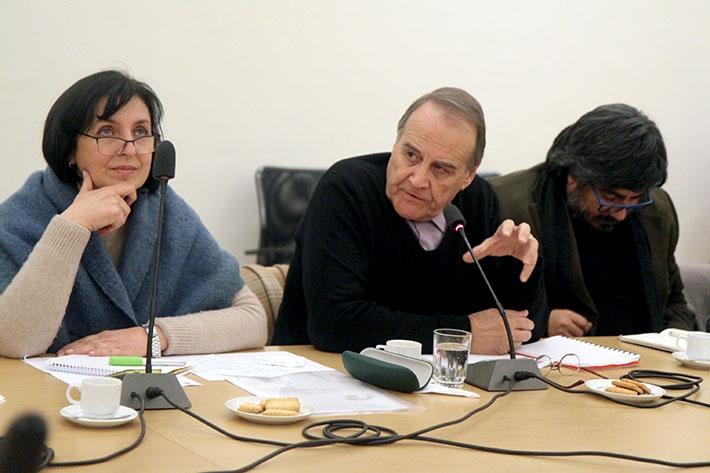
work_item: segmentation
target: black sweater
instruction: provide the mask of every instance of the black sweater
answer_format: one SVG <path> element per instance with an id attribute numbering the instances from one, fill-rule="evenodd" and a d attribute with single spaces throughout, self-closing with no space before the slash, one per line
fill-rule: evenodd
<path id="1" fill-rule="evenodd" d="M 421 341 L 426 352 L 431 352 L 433 329 L 446 327 L 470 330 L 468 314 L 496 306 L 475 266 L 461 261 L 466 248 L 457 233 L 447 232 L 438 248 L 429 252 L 423 250 L 407 222 L 397 214 L 385 193 L 386 170 L 389 152 L 348 159 L 336 163 L 320 180 L 296 234 L 296 249 L 289 269 L 282 306 L 276 323 L 273 344 L 312 344 L 318 349 L 328 351 L 360 350 L 397 337 Z M 505 308 L 520 310 L 528 308 L 536 325 L 533 340 L 545 333 L 547 316 L 540 270 L 536 269 L 526 285 L 519 282 L 521 263 L 509 257 L 499 258 L 489 257 L 480 261 Z M 500 222 L 498 202 L 489 184 L 477 177 L 470 186 L 456 196 L 453 202 L 468 220 L 465 230 L 473 247 L 495 232 Z"/>

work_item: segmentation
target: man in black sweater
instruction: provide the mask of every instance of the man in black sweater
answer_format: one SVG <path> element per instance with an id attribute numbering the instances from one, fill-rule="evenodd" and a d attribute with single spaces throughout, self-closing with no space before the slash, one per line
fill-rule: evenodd
<path id="1" fill-rule="evenodd" d="M 538 245 L 527 224 L 515 225 L 513 221 L 500 222 L 497 198 L 486 180 L 474 179 L 485 148 L 485 123 L 481 107 L 472 96 L 460 89 L 441 88 L 416 100 L 403 115 L 392 152 L 343 160 L 333 166 L 320 180 L 296 235 L 296 248 L 289 270 L 283 300 L 274 335 L 273 344 L 310 344 L 327 351 L 359 350 L 395 338 L 418 340 L 429 353 L 435 328 L 458 328 L 472 331 L 472 352 L 500 354 L 509 350 L 503 324 L 483 280 L 471 260 L 459 235 L 447 231 L 442 210 L 453 201 L 467 218 L 466 232 L 494 287 L 507 311 L 516 346 L 544 333 L 547 313 L 540 269 L 536 269 Z"/>

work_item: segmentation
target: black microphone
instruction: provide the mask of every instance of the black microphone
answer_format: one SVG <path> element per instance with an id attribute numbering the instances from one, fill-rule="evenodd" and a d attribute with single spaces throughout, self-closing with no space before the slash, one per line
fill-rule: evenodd
<path id="1" fill-rule="evenodd" d="M 175 156 L 176 154 L 174 146 L 170 141 L 163 141 L 157 146 L 152 165 L 152 177 L 157 180 L 164 182 L 175 177 Z"/>
<path id="2" fill-rule="evenodd" d="M 145 374 L 126 374 L 123 379 L 121 404 L 130 407 L 137 408 L 141 406 L 139 400 L 132 397 L 131 393 L 135 392 L 145 400 L 145 409 L 170 409 L 174 407 L 161 398 L 154 398 L 146 395 L 146 391 L 152 388 L 161 388 L 179 407 L 190 408 L 191 404 L 185 393 L 174 374 L 152 374 L 152 359 L 153 355 L 152 342 L 155 326 L 156 310 L 161 248 L 163 230 L 165 199 L 167 181 L 175 176 L 175 149 L 172 143 L 168 141 L 162 141 L 157 147 L 153 157 L 152 170 L 152 177 L 159 181 L 159 191 L 160 195 L 157 228 L 157 233 L 153 258 L 153 270 L 147 334 Z"/>
<path id="3" fill-rule="evenodd" d="M 163 141 L 158 145 L 153 159 L 152 168 L 152 177 L 160 182 L 160 198 L 157 235 L 153 259 L 153 275 L 149 311 L 148 336 L 146 352 L 146 373 L 152 373 L 152 342 L 155 326 L 155 314 L 157 299 L 157 293 L 159 277 L 159 268 L 164 217 L 164 201 L 167 184 L 167 181 L 175 176 L 175 149 L 173 144 L 169 141 Z"/>
<path id="4" fill-rule="evenodd" d="M 34 414 L 26 414 L 13 421 L 0 445 L 0 473 L 34 473 L 46 466 L 53 456 L 53 451 L 47 448 L 45 444 L 47 433 L 47 427 L 42 418 Z"/>
<path id="5" fill-rule="evenodd" d="M 492 360 L 480 362 L 469 365 L 467 369 L 466 382 L 480 388 L 490 391 L 506 391 L 509 380 L 514 380 L 515 372 L 526 371 L 541 375 L 534 360 L 526 359 L 517 359 L 512 334 L 506 312 L 496 295 L 469 242 L 464 229 L 466 221 L 461 212 L 454 204 L 449 204 L 443 211 L 447 226 L 451 231 L 460 234 L 490 293 L 503 322 L 508 341 L 510 360 Z M 530 390 L 547 389 L 547 385 L 538 379 L 531 378 L 526 380 L 514 382 L 512 390 Z"/>

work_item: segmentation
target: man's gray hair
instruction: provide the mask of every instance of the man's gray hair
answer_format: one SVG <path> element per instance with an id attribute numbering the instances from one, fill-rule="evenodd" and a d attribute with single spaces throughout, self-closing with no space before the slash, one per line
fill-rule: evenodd
<path id="1" fill-rule="evenodd" d="M 397 139 L 399 140 L 406 124 L 412 113 L 427 102 L 432 102 L 437 106 L 459 117 L 474 127 L 476 131 L 476 143 L 472 154 L 467 163 L 468 167 L 472 169 L 481 163 L 486 143 L 485 119 L 481 105 L 474 97 L 462 89 L 451 87 L 442 87 L 422 96 L 411 104 L 398 122 L 397 131 Z"/>

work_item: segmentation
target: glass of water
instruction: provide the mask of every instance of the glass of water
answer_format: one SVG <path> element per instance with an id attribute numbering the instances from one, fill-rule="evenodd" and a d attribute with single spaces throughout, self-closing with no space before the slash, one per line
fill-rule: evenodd
<path id="1" fill-rule="evenodd" d="M 464 330 L 443 328 L 434 330 L 433 348 L 434 370 L 433 376 L 435 381 L 441 385 L 454 388 L 461 388 L 465 380 L 468 357 L 471 345 L 471 333 Z"/>

